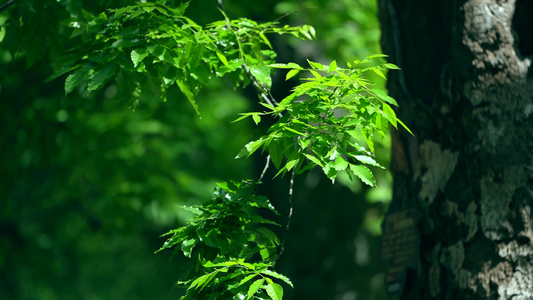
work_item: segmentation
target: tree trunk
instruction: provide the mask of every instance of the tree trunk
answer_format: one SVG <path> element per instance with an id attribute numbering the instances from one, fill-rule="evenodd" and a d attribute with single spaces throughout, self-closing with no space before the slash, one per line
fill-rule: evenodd
<path id="1" fill-rule="evenodd" d="M 388 260 L 386 281 L 391 298 L 406 299 L 533 299 L 533 230 L 532 226 L 533 180 L 533 68 L 530 64 L 533 57 L 533 0 L 435 0 L 379 0 L 383 52 L 390 55 L 390 61 L 399 65 L 403 71 L 389 73 L 389 92 L 399 103 L 398 116 L 413 130 L 414 137 L 402 130 L 393 133 L 391 170 L 394 178 L 393 200 L 384 227 L 384 255 Z"/>

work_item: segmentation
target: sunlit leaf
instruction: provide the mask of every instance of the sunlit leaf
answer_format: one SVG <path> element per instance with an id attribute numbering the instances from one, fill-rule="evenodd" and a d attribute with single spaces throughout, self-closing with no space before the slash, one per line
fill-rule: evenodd
<path id="1" fill-rule="evenodd" d="M 289 171 L 295 167 L 299 162 L 299 159 L 295 159 L 288 161 L 286 165 L 285 164 L 285 168 L 288 172 Z"/>
<path id="2" fill-rule="evenodd" d="M 182 250 L 184 255 L 188 257 L 191 257 L 191 254 L 192 250 L 196 244 L 196 239 L 188 239 L 183 242 L 181 248 Z"/>
<path id="3" fill-rule="evenodd" d="M 308 60 L 307 61 L 309 64 L 313 69 L 322 70 L 326 69 L 327 68 L 323 65 L 319 63 Z"/>
<path id="4" fill-rule="evenodd" d="M 292 69 L 294 70 L 291 70 L 287 73 L 285 81 L 286 80 L 288 80 L 296 75 L 301 71 L 297 69 Z"/>
<path id="5" fill-rule="evenodd" d="M 383 90 L 375 89 L 370 89 L 370 91 L 376 95 L 379 99 L 393 105 L 398 106 L 397 102 L 391 97 L 386 94 Z"/>
<path id="6" fill-rule="evenodd" d="M 261 116 L 257 114 L 253 114 L 252 117 L 256 125 L 258 125 L 259 124 L 261 120 Z"/>
<path id="7" fill-rule="evenodd" d="M 304 25 L 302 26 L 300 31 L 307 39 L 312 40 L 314 39 L 316 35 L 316 31 L 315 30 L 312 26 L 308 25 Z"/>
<path id="8" fill-rule="evenodd" d="M 336 171 L 344 171 L 348 166 L 348 162 L 341 156 L 337 156 L 333 165 Z"/>
<path id="9" fill-rule="evenodd" d="M 278 284 L 273 282 L 269 282 L 267 285 L 266 289 L 267 293 L 272 300 L 281 300 L 283 297 L 283 288 Z"/>
<path id="10" fill-rule="evenodd" d="M 389 63 L 385 63 L 384 65 L 383 63 L 383 66 L 389 69 L 392 69 L 399 70 L 401 69 L 397 66 L 393 64 Z"/>
<path id="11" fill-rule="evenodd" d="M 317 165 L 318 165 L 322 167 L 324 167 L 324 166 L 320 160 L 313 156 L 309 154 L 304 154 L 304 156 L 310 160 Z"/>
<path id="12" fill-rule="evenodd" d="M 385 79 L 386 79 L 386 77 L 381 70 L 380 70 L 376 68 L 372 68 L 372 71 L 382 78 Z"/>
<path id="13" fill-rule="evenodd" d="M 262 273 L 275 278 L 282 280 L 290 286 L 294 288 L 293 284 L 288 277 L 285 276 L 276 272 L 270 270 L 266 270 L 261 272 Z"/>
<path id="14" fill-rule="evenodd" d="M 259 279 L 257 280 L 251 284 L 248 290 L 247 297 L 247 299 L 252 299 L 252 298 L 254 295 L 263 284 L 265 280 L 266 279 Z"/>
<path id="15" fill-rule="evenodd" d="M 181 80 L 176 80 L 177 85 L 186 97 L 196 112 L 197 116 L 201 117 L 200 116 L 200 113 L 197 105 L 195 101 L 193 93 L 191 91 L 186 83 Z"/>
<path id="16" fill-rule="evenodd" d="M 131 53 L 131 58 L 133 63 L 136 68 L 140 62 L 148 55 L 148 52 L 146 48 L 140 48 L 133 50 Z"/>
<path id="17" fill-rule="evenodd" d="M 382 54 L 374 54 L 369 56 L 365 59 L 383 58 L 388 57 L 388 55 Z"/>
<path id="18" fill-rule="evenodd" d="M 352 155 L 352 157 L 353 157 L 359 161 L 366 164 L 382 168 L 384 168 L 376 162 L 372 157 L 364 155 Z"/>
<path id="19" fill-rule="evenodd" d="M 322 76 L 317 72 L 313 70 L 309 70 L 312 74 L 313 76 L 317 78 L 321 78 Z"/>
<path id="20" fill-rule="evenodd" d="M 373 176 L 371 171 L 366 167 L 362 165 L 356 165 L 350 164 L 350 169 L 356 176 L 360 178 L 361 181 L 370 186 L 373 187 L 376 185 L 375 180 Z"/>
<path id="21" fill-rule="evenodd" d="M 296 69 L 303 70 L 303 69 L 300 65 L 290 62 L 292 63 L 285 64 L 281 63 L 270 64 L 267 66 L 273 68 L 290 69 Z"/>
<path id="22" fill-rule="evenodd" d="M 93 91 L 97 89 L 108 81 L 115 73 L 116 69 L 116 65 L 113 63 L 108 63 L 108 65 L 103 68 L 98 70 L 94 72 L 90 79 L 88 84 L 87 91 Z"/>
<path id="23" fill-rule="evenodd" d="M 394 111 L 388 104 L 384 103 L 382 105 L 383 111 L 383 115 L 396 129 L 397 127 L 397 120 L 396 115 Z"/>
<path id="24" fill-rule="evenodd" d="M 414 135 L 411 131 L 401 120 L 397 119 L 398 123 L 400 123 L 402 126 L 403 127 L 412 135 L 414 136 Z"/>
<path id="25" fill-rule="evenodd" d="M 329 71 L 332 72 L 337 70 L 337 64 L 335 60 L 334 60 L 330 63 L 329 67 Z"/>
<path id="26" fill-rule="evenodd" d="M 226 57 L 217 49 L 216 52 L 216 54 L 220 60 L 225 66 L 230 67 L 230 66 Z"/>
<path id="27" fill-rule="evenodd" d="M 247 157 L 254 153 L 260 147 L 265 143 L 265 140 L 264 139 L 260 139 L 255 141 L 250 142 L 244 146 L 236 157 L 236 158 L 240 158 Z"/>
<path id="28" fill-rule="evenodd" d="M 251 66 L 249 69 L 251 74 L 262 84 L 268 88 L 270 88 L 272 84 L 272 80 L 270 76 L 270 70 L 267 66 L 261 65 L 257 66 Z"/>

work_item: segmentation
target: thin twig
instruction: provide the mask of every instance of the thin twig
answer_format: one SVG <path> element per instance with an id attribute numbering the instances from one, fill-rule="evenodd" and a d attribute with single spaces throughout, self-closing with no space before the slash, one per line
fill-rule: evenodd
<path id="1" fill-rule="evenodd" d="M 312 9 L 318 9 L 318 7 L 306 7 L 308 8 L 304 8 L 287 13 L 279 17 L 273 21 L 273 23 L 277 22 L 282 19 L 286 17 L 295 13 L 296 13 L 307 10 Z"/>
<path id="2" fill-rule="evenodd" d="M 250 72 L 250 71 L 245 64 L 243 68 L 254 87 L 258 93 L 261 99 L 273 107 L 278 104 L 275 100 L 271 94 L 269 89 L 261 84 Z M 279 252 L 274 260 L 275 261 L 281 256 L 284 251 L 286 241 L 290 227 L 293 211 L 293 189 L 295 172 L 292 169 L 289 190 L 288 202 L 289 206 L 289 212 L 285 232 L 283 239 L 281 243 Z M 260 176 L 259 181 L 261 181 L 265 174 L 268 168 L 271 158 L 268 154 L 266 163 L 261 175 Z M 288 13 L 276 19 L 273 23 L 274 23 L 288 16 L 293 13 L 309 9 L 312 8 L 304 8 L 306 9 L 301 9 L 294 12 Z M 224 14 L 226 13 L 223 6 L 223 0 L 217 0 L 218 5 L 221 10 Z M 239 36 L 232 27 L 230 28 L 234 33 L 238 43 L 240 44 Z M 279 117 L 283 116 L 280 112 Z"/>
<path id="3" fill-rule="evenodd" d="M 220 9 L 225 12 L 224 5 L 223 6 L 223 1 L 221 0 L 217 0 L 217 3 Z"/>
<path id="4" fill-rule="evenodd" d="M 0 7 L 0 13 L 4 10 L 8 8 L 9 6 L 13 5 L 15 1 L 14 0 L 10 0 L 8 1 L 1 6 Z"/>
<path id="5" fill-rule="evenodd" d="M 289 190 L 288 205 L 289 203 L 289 212 L 287 222 L 283 239 L 280 245 L 280 249 L 278 254 L 276 258 L 273 260 L 275 261 L 282 255 L 285 249 L 285 246 L 287 238 L 290 228 L 293 212 L 293 189 L 295 172 L 292 169 L 291 176 Z"/>
<path id="6" fill-rule="evenodd" d="M 267 157 L 265 166 L 260 176 L 258 181 L 261 182 L 269 166 L 270 160 L 271 158 L 269 154 Z"/>
<path id="7" fill-rule="evenodd" d="M 254 87 L 254 88 L 259 95 L 262 100 L 273 107 L 277 106 L 278 102 L 274 99 L 270 92 L 267 88 L 262 86 L 257 80 L 250 72 L 246 65 L 244 65 L 243 69 L 252 83 Z M 282 116 L 281 112 L 277 115 L 282 118 Z"/>
<path id="8" fill-rule="evenodd" d="M 261 84 L 250 72 L 245 63 L 243 68 L 247 76 L 252 83 L 261 100 L 274 107 L 277 106 L 277 102 L 271 94 L 269 89 Z M 230 20 L 225 17 L 227 22 L 227 26 L 234 34 L 237 40 L 240 50 L 241 56 L 242 54 L 241 43 L 239 35 L 235 31 L 230 25 Z M 221 11 L 226 15 L 226 11 L 224 9 L 223 0 L 217 0 L 218 5 Z M 283 115 L 281 113 L 277 115 L 280 117 Z"/>

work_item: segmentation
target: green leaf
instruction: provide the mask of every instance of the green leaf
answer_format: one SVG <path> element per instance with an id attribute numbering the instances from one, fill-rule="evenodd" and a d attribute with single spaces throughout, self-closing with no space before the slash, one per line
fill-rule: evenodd
<path id="1" fill-rule="evenodd" d="M 366 167 L 362 165 L 356 165 L 350 164 L 350 169 L 356 176 L 360 178 L 361 181 L 370 186 L 373 187 L 376 185 L 375 180 L 371 171 Z"/>
<path id="2" fill-rule="evenodd" d="M 258 139 L 260 140 L 253 141 L 246 144 L 241 150 L 236 157 L 237 160 L 237 158 L 248 157 L 252 154 L 260 147 L 261 147 L 266 140 L 262 139 Z"/>
<path id="3" fill-rule="evenodd" d="M 374 54 L 369 56 L 365 59 L 383 58 L 388 57 L 388 55 L 382 54 Z"/>
<path id="4" fill-rule="evenodd" d="M 159 59 L 159 61 L 165 60 L 164 59 L 164 55 L 166 51 L 164 47 L 158 44 L 153 44 L 155 45 L 150 45 L 148 48 L 149 53 L 153 55 L 155 57 Z"/>
<path id="5" fill-rule="evenodd" d="M 260 36 L 260 37 L 267 46 L 271 49 L 272 49 L 272 46 L 270 42 L 267 38 L 262 32 L 259 36 Z"/>
<path id="6" fill-rule="evenodd" d="M 270 297 L 273 300 L 281 300 L 283 297 L 283 288 L 278 284 L 273 282 L 269 282 L 266 288 L 267 293 Z"/>
<path id="7" fill-rule="evenodd" d="M 217 49 L 216 52 L 216 54 L 220 60 L 226 67 L 230 67 L 230 66 L 226 57 Z"/>
<path id="8" fill-rule="evenodd" d="M 298 159 L 294 159 L 289 161 L 288 161 L 286 165 L 285 164 L 285 168 L 288 172 L 289 171 L 293 168 L 298 164 L 300 160 Z"/>
<path id="9" fill-rule="evenodd" d="M 329 68 L 329 72 L 333 72 L 337 70 L 337 64 L 335 60 L 334 60 L 330 63 Z"/>
<path id="10" fill-rule="evenodd" d="M 288 131 L 292 132 L 299 135 L 300 136 L 307 136 L 306 134 L 298 131 L 288 126 L 284 126 L 283 128 Z"/>
<path id="11" fill-rule="evenodd" d="M 275 167 L 278 169 L 280 168 L 283 157 L 283 149 L 281 145 L 276 141 L 273 141 L 269 143 L 268 148 L 269 153 L 272 161 Z"/>
<path id="12" fill-rule="evenodd" d="M 333 166 L 337 172 L 344 171 L 348 166 L 348 162 L 340 155 L 335 158 L 335 163 L 334 161 Z"/>
<path id="13" fill-rule="evenodd" d="M 322 78 L 322 76 L 317 72 L 313 70 L 309 70 L 312 74 L 314 77 L 318 78 Z"/>
<path id="14" fill-rule="evenodd" d="M 140 62 L 148 55 L 148 53 L 147 49 L 143 48 L 139 48 L 132 51 L 130 56 L 135 67 L 137 67 Z"/>
<path id="15" fill-rule="evenodd" d="M 309 145 L 311 141 L 312 140 L 308 139 L 300 138 L 299 140 L 298 138 L 298 143 L 302 149 L 306 149 Z"/>
<path id="16" fill-rule="evenodd" d="M 307 59 L 308 64 L 314 69 L 323 70 L 325 69 L 325 66 L 319 63 L 308 60 Z"/>
<path id="17" fill-rule="evenodd" d="M 203 289 L 203 285 L 204 286 L 213 278 L 212 273 L 211 273 L 199 277 L 191 283 L 191 284 L 188 289 L 188 290 L 193 288 L 197 289 L 199 288 Z"/>
<path id="18" fill-rule="evenodd" d="M 401 120 L 397 119 L 397 120 L 410 134 L 414 136 L 414 135 L 411 131 Z"/>
<path id="19" fill-rule="evenodd" d="M 142 42 L 142 40 L 137 38 L 138 39 L 133 39 L 128 38 L 124 39 L 119 39 L 114 42 L 111 46 L 113 48 L 120 48 L 129 47 L 135 45 L 136 45 Z"/>
<path id="20" fill-rule="evenodd" d="M 386 63 L 382 65 L 388 69 L 402 70 L 399 67 L 393 64 L 389 63 Z"/>
<path id="21" fill-rule="evenodd" d="M 292 69 L 294 70 L 291 70 L 287 73 L 286 78 L 286 80 L 288 80 L 296 75 L 301 71 L 297 69 Z"/>
<path id="22" fill-rule="evenodd" d="M 203 213 L 202 209 L 201 211 L 197 206 L 188 206 L 182 205 L 184 206 L 178 206 L 181 208 L 188 211 L 193 213 L 194 214 L 198 215 L 202 215 Z"/>
<path id="23" fill-rule="evenodd" d="M 232 123 L 234 123 L 240 121 L 253 115 L 252 113 L 240 113 L 241 115 L 242 116 L 232 121 Z"/>
<path id="24" fill-rule="evenodd" d="M 383 111 L 383 115 L 396 129 L 397 127 L 397 119 L 396 115 L 394 111 L 388 104 L 384 103 L 382 105 Z"/>
<path id="25" fill-rule="evenodd" d="M 259 253 L 264 261 L 268 259 L 273 257 L 273 255 L 277 252 L 274 249 L 269 247 L 270 248 L 264 248 L 259 251 Z"/>
<path id="26" fill-rule="evenodd" d="M 335 179 L 337 175 L 337 171 L 335 169 L 332 165 L 331 163 L 326 163 L 322 169 L 325 175 L 334 183 Z"/>
<path id="27" fill-rule="evenodd" d="M 256 277 L 257 276 L 259 275 L 257 274 L 252 274 L 250 275 L 249 275 L 244 278 L 239 282 L 236 284 L 232 286 L 230 286 L 230 289 L 236 288 L 243 285 L 243 284 Z"/>
<path id="28" fill-rule="evenodd" d="M 238 264 L 238 262 L 234 261 L 226 261 L 219 263 L 213 263 L 210 261 L 208 261 L 203 264 L 204 267 L 230 267 Z"/>
<path id="29" fill-rule="evenodd" d="M 296 69 L 303 70 L 303 69 L 300 65 L 291 62 L 291 63 L 286 64 L 280 63 L 270 64 L 266 66 L 273 68 L 288 69 Z"/>
<path id="30" fill-rule="evenodd" d="M 68 94 L 76 87 L 80 85 L 84 82 L 86 81 L 86 77 L 87 77 L 92 67 L 88 64 L 86 64 L 83 68 L 77 69 L 74 73 L 69 75 L 66 79 L 65 84 L 65 93 Z"/>
<path id="31" fill-rule="evenodd" d="M 309 154 L 304 154 L 304 156 L 317 165 L 322 166 L 320 167 L 324 167 L 324 166 L 320 160 L 314 156 L 313 156 Z"/>
<path id="32" fill-rule="evenodd" d="M 263 284 L 265 280 L 266 279 L 259 279 L 257 280 L 251 284 L 248 290 L 247 297 L 247 299 L 251 299 L 258 290 Z"/>
<path id="33" fill-rule="evenodd" d="M 97 89 L 102 85 L 108 81 L 115 73 L 116 71 L 115 64 L 113 63 L 108 63 L 105 67 L 96 71 L 91 77 L 88 84 L 87 90 L 88 92 L 93 91 Z"/>
<path id="34" fill-rule="evenodd" d="M 376 166 L 382 168 L 384 168 L 373 159 L 372 157 L 364 155 L 351 155 L 352 157 L 361 162 L 366 164 Z"/>
<path id="35" fill-rule="evenodd" d="M 391 97 L 386 94 L 383 90 L 375 89 L 370 89 L 371 92 L 379 99 L 386 102 L 396 106 L 398 106 L 397 102 Z"/>
<path id="36" fill-rule="evenodd" d="M 279 245 L 280 242 L 278 237 L 274 232 L 269 229 L 264 227 L 261 227 L 256 230 L 262 234 L 274 243 L 278 245 Z"/>
<path id="37" fill-rule="evenodd" d="M 304 37 L 310 40 L 312 40 L 315 38 L 316 34 L 315 30 L 312 26 L 308 25 L 304 25 L 300 27 L 300 33 L 304 35 Z"/>
<path id="38" fill-rule="evenodd" d="M 385 75 L 384 75 L 382 71 L 377 68 L 372 68 L 372 71 L 378 75 L 379 76 L 386 80 L 387 79 Z"/>
<path id="39" fill-rule="evenodd" d="M 190 258 L 191 256 L 192 249 L 193 249 L 197 242 L 197 240 L 195 239 L 186 239 L 188 240 L 183 241 L 181 248 L 184 255 Z"/>
<path id="40" fill-rule="evenodd" d="M 270 70 L 267 66 L 261 65 L 257 66 L 251 66 L 249 69 L 250 72 L 254 77 L 259 82 L 265 86 L 269 89 L 270 89 L 272 84 L 272 80 L 270 76 Z"/>
<path id="41" fill-rule="evenodd" d="M 293 284 L 288 277 L 285 276 L 276 272 L 270 270 L 266 270 L 261 272 L 262 273 L 275 278 L 282 280 L 290 286 L 294 288 Z"/>
<path id="42" fill-rule="evenodd" d="M 191 91 L 188 86 L 185 82 L 180 80 L 176 80 L 176 82 L 180 90 L 181 90 L 188 100 L 193 107 L 198 117 L 200 117 L 201 116 L 197 105 L 195 101 L 193 93 Z"/>
<path id="43" fill-rule="evenodd" d="M 276 109 L 275 107 L 271 105 L 266 103 L 260 102 L 259 104 L 271 110 L 276 110 Z"/>
<path id="44" fill-rule="evenodd" d="M 261 120 L 261 116 L 257 114 L 253 114 L 252 117 L 253 119 L 257 126 L 259 124 Z"/>

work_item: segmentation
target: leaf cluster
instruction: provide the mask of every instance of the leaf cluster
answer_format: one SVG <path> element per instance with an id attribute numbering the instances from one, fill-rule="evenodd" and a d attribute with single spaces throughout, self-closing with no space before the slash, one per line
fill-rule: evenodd
<path id="1" fill-rule="evenodd" d="M 87 40 L 57 63 L 58 67 L 50 80 L 69 72 L 65 85 L 65 92 L 68 94 L 78 87 L 90 92 L 98 89 L 114 78 L 121 86 L 122 97 L 134 103 L 138 102 L 142 95 L 158 96 L 162 100 L 167 100 L 167 90 L 173 85 L 178 87 L 199 114 L 195 99 L 201 87 L 207 84 L 213 76 L 220 77 L 227 75 L 235 86 L 244 86 L 250 83 L 249 72 L 269 89 L 271 84 L 269 69 L 265 65 L 271 63 L 276 55 L 265 33 L 290 34 L 303 38 L 312 38 L 315 30 L 309 26 L 292 27 L 288 26 L 278 27 L 276 21 L 261 24 L 245 18 L 230 20 L 224 15 L 225 19 L 202 27 L 183 14 L 190 2 L 186 2 L 175 8 L 165 5 L 163 1 L 138 4 L 108 11 L 95 16 L 84 11 L 82 16 L 65 20 L 63 24 L 74 28 L 72 37 L 82 36 Z"/>
<path id="2" fill-rule="evenodd" d="M 281 64 L 274 61 L 276 54 L 265 34 L 290 34 L 303 39 L 313 39 L 315 30 L 310 26 L 278 27 L 277 22 L 261 23 L 243 18 L 230 20 L 222 10 L 223 19 L 203 27 L 184 15 L 188 1 L 175 8 L 167 6 L 164 1 L 138 4 L 108 11 L 95 16 L 85 12 L 79 17 L 67 20 L 63 23 L 74 28 L 72 36 L 86 40 L 58 63 L 59 67 L 50 79 L 66 74 L 65 92 L 70 94 L 75 88 L 89 92 L 101 89 L 111 80 L 115 80 L 123 97 L 134 103 L 145 97 L 166 99 L 170 87 L 176 87 L 186 97 L 199 116 L 199 110 L 194 97 L 214 77 L 227 77 L 235 87 L 243 87 L 251 83 L 256 87 L 266 111 L 246 113 L 238 120 L 251 117 L 257 125 L 264 116 L 280 117 L 262 137 L 245 145 L 236 157 L 248 157 L 259 149 L 267 151 L 280 173 L 302 174 L 318 165 L 333 182 L 340 172 L 345 172 L 352 178 L 356 178 L 373 187 L 376 183 L 369 166 L 381 167 L 374 158 L 373 138 L 375 134 L 384 136 L 390 124 L 396 128 L 400 125 L 409 130 L 397 117 L 391 106 L 397 106 L 396 101 L 374 86 L 364 75 L 371 72 L 385 79 L 384 70 L 398 68 L 392 64 L 373 64 L 373 60 L 383 55 L 373 55 L 361 61 L 353 61 L 343 68 L 334 61 L 327 65 L 311 61 L 306 68 L 294 63 Z M 231 181 L 217 184 L 212 200 L 200 206 L 182 207 L 196 215 L 187 225 L 166 233 L 169 238 L 158 251 L 171 248 L 189 258 L 192 266 L 178 284 L 187 288 L 186 295 L 181 299 L 282 299 L 283 288 L 273 280 L 280 280 L 292 286 L 288 278 L 273 271 L 275 260 L 279 254 L 280 240 L 268 226 L 280 226 L 257 212 L 262 211 L 272 214 L 278 214 L 267 198 L 254 194 L 256 181 Z M 286 81 L 301 73 L 307 74 L 285 99 L 278 103 L 270 96 L 271 75 L 274 69 L 287 70 Z"/>
<path id="3" fill-rule="evenodd" d="M 283 294 L 283 288 L 272 279 L 281 280 L 292 286 L 288 278 L 272 270 L 280 241 L 274 232 L 268 228 L 269 225 L 280 226 L 276 223 L 259 215 L 256 210 L 265 210 L 277 215 L 278 213 L 266 197 L 253 194 L 257 182 L 247 181 L 218 183 L 214 191 L 214 199 L 200 206 L 187 206 L 183 208 L 197 215 L 187 225 L 171 231 L 163 236 L 171 236 L 158 251 L 169 248 L 174 248 L 176 252 L 180 251 L 196 263 L 186 276 L 189 280 L 177 282 L 178 284 L 187 287 L 187 293 L 182 299 L 250 299 L 281 299 Z"/>
<path id="4" fill-rule="evenodd" d="M 348 62 L 348 68 L 340 68 L 334 60 L 328 66 L 308 60 L 310 68 L 304 68 L 295 63 L 268 65 L 272 68 L 287 70 L 286 81 L 303 71 L 307 72 L 310 76 L 302 79 L 303 83 L 293 88 L 292 93 L 275 106 L 263 103 L 268 111 L 243 114 L 240 120 L 251 116 L 255 123 L 259 123 L 263 115 L 284 115 L 276 123 L 269 128 L 268 133 L 260 138 L 245 145 L 237 157 L 247 157 L 259 149 L 267 150 L 274 164 L 279 170 L 278 174 L 283 174 L 292 170 L 298 174 L 307 171 L 318 165 L 333 182 L 339 172 L 347 172 L 350 178 L 356 177 L 370 186 L 375 186 L 375 180 L 368 166 L 382 167 L 374 160 L 373 137 L 376 133 L 384 137 L 389 128 L 389 123 L 397 129 L 398 123 L 409 130 L 397 117 L 391 105 L 397 106 L 396 101 L 380 90 L 372 88 L 372 83 L 364 77 L 367 72 L 372 72 L 384 78 L 383 69 L 399 69 L 395 65 L 387 63 L 378 65 L 371 65 L 372 59 L 385 56 L 383 55 L 373 55 L 361 61 Z"/>

